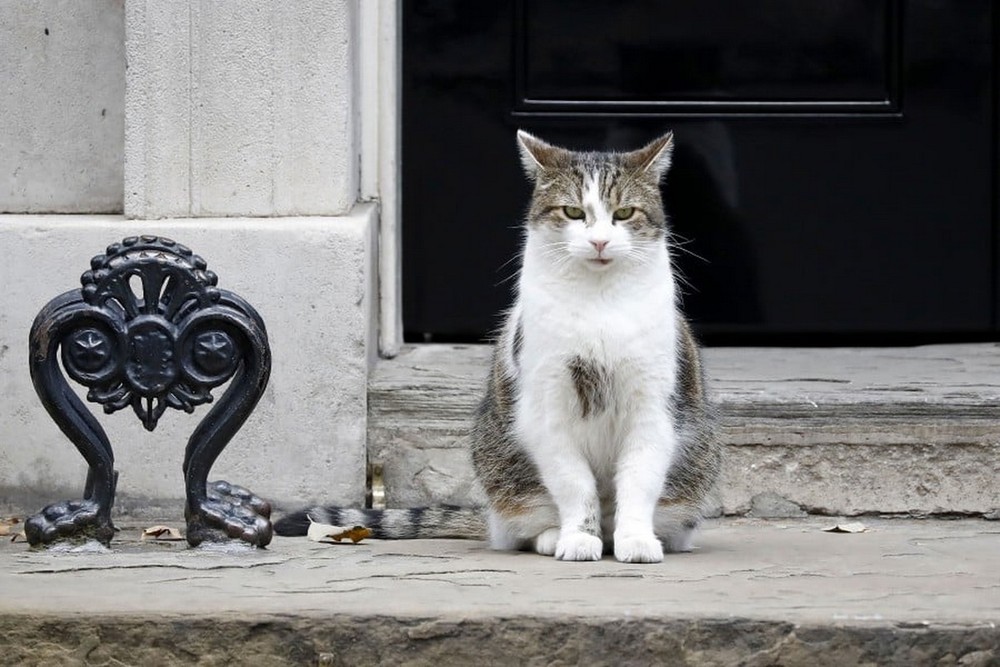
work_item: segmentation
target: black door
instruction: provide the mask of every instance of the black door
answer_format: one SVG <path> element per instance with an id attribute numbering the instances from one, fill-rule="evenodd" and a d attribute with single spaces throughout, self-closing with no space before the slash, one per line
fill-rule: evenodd
<path id="1" fill-rule="evenodd" d="M 409 339 L 476 340 L 491 331 L 510 300 L 522 219 L 530 192 L 518 164 L 514 135 L 517 127 L 571 148 L 631 149 L 672 128 L 678 145 L 664 194 L 679 249 L 677 263 L 686 280 L 684 307 L 709 342 L 776 343 L 912 342 L 993 337 L 998 330 L 994 53 L 996 23 L 989 0 L 493 0 L 406 0 L 403 4 L 403 147 L 404 323 Z"/>

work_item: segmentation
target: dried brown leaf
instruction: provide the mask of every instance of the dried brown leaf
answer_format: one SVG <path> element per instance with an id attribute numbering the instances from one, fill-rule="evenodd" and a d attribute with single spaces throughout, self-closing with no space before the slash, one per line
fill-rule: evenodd
<path id="1" fill-rule="evenodd" d="M 20 523 L 20 519 L 16 517 L 4 517 L 0 519 L 0 536 L 4 536 L 13 535 L 20 531 L 15 528 Z"/>
<path id="2" fill-rule="evenodd" d="M 372 535 L 372 531 L 366 527 L 362 526 L 345 527 L 311 522 L 307 535 L 311 541 L 331 543 L 331 541 L 338 543 L 346 539 L 356 543 Z"/>
<path id="3" fill-rule="evenodd" d="M 350 539 L 353 543 L 357 543 L 362 540 L 371 536 L 372 532 L 369 528 L 362 526 L 355 526 L 339 534 L 334 535 L 330 535 L 330 539 L 339 542 L 344 539 Z"/>
<path id="4" fill-rule="evenodd" d="M 184 539 L 179 530 L 175 528 L 163 525 L 157 525 L 146 528 L 142 532 L 140 540 L 176 541 Z"/>

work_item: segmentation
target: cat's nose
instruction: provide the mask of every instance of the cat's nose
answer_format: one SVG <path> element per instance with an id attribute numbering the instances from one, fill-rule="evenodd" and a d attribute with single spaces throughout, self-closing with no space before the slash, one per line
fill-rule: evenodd
<path id="1" fill-rule="evenodd" d="M 590 240 L 591 245 L 597 250 L 598 254 L 601 254 L 607 245 L 608 245 L 609 241 L 605 240 Z"/>

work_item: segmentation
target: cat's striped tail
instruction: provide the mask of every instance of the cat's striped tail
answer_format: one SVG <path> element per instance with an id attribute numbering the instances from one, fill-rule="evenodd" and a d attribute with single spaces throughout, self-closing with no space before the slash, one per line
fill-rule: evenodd
<path id="1" fill-rule="evenodd" d="M 368 509 L 333 507 L 315 507 L 287 514 L 273 523 L 275 535 L 284 536 L 306 536 L 311 521 L 345 527 L 362 526 L 369 528 L 376 539 L 411 539 L 446 538 L 485 539 L 486 527 L 482 510 L 452 506 L 434 506 L 428 507 L 397 509 Z"/>

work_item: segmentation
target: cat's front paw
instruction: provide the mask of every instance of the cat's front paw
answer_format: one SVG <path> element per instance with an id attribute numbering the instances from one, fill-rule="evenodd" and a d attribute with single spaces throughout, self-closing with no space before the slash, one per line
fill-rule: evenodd
<path id="1" fill-rule="evenodd" d="M 617 560 L 621 562 L 634 563 L 657 563 L 662 561 L 664 553 L 662 544 L 652 533 L 646 534 L 641 533 L 621 534 L 616 533 L 614 539 L 614 553 Z"/>
<path id="2" fill-rule="evenodd" d="M 560 532 L 558 528 L 549 528 L 538 535 L 535 539 L 534 544 L 535 552 L 541 555 L 551 556 L 555 554 Z"/>
<path id="3" fill-rule="evenodd" d="M 601 559 L 603 552 L 603 541 L 597 536 L 581 532 L 574 532 L 561 536 L 558 540 L 555 547 L 555 557 L 560 560 L 573 561 L 596 561 Z"/>

